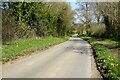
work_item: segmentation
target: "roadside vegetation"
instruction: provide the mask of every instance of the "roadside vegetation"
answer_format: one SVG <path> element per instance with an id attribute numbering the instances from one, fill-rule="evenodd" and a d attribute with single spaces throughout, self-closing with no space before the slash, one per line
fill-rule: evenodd
<path id="1" fill-rule="evenodd" d="M 46 38 L 36 38 L 38 39 L 34 38 L 28 39 L 23 39 L 8 43 L 5 45 L 3 45 L 2 50 L 2 62 L 4 63 L 15 59 L 19 57 L 20 56 L 29 55 L 34 52 L 38 50 L 41 51 L 39 50 L 43 50 L 50 47 L 51 46 L 65 41 L 68 40 L 69 37 L 64 37 L 60 38 L 54 37 L 48 37 Z"/>
<path id="2" fill-rule="evenodd" d="M 118 51 L 120 51 L 120 47 L 118 45 L 118 41 L 117 41 L 113 39 L 107 39 L 99 38 L 84 36 L 81 37 L 81 38 L 87 41 L 91 44 L 92 47 L 94 52 L 93 51 L 94 55 L 98 69 L 103 77 L 105 78 L 103 79 L 114 80 L 119 80 L 120 78 L 120 72 L 119 74 L 120 70 L 120 63 L 118 59 L 119 58 L 119 54 Z M 110 49 L 113 48 L 114 48 L 115 51 L 114 52 Z"/>
<path id="3" fill-rule="evenodd" d="M 67 35 L 71 35 L 72 34 L 72 30 L 71 29 L 72 25 L 71 25 L 73 17 L 73 13 L 69 4 L 65 2 L 58 3 L 50 2 L 51 3 L 43 2 L 6 2 L 2 3 L 2 33 L 3 44 L 6 44 L 7 42 L 14 41 L 20 39 L 30 38 L 39 37 L 50 37 L 48 36 L 57 37 L 62 37 Z"/>
<path id="4" fill-rule="evenodd" d="M 105 80 L 120 80 L 120 64 L 119 60 L 120 58 L 119 54 L 120 50 L 120 33 L 119 35 L 120 30 L 119 25 L 120 27 L 120 18 L 119 14 L 120 8 L 120 2 L 110 2 L 112 3 L 106 2 L 98 2 L 94 3 L 84 2 L 82 3 L 78 2 L 78 8 L 76 9 L 75 10 L 76 19 L 78 19 L 82 22 L 80 23 L 76 23 L 75 25 L 77 32 L 81 38 L 82 38 L 90 43 L 93 49 L 94 53 L 94 55 L 98 69 L 101 73 L 101 74 Z"/>
<path id="5" fill-rule="evenodd" d="M 7 1 L 9 2 L 4 2 L 0 4 L 0 8 L 2 11 L 2 45 L 3 43 L 2 50 L 2 54 L 1 52 L 2 57 L 0 60 L 4 63 L 15 59 L 20 56 L 26 55 L 26 54 L 28 55 L 37 50 L 41 50 L 49 47 L 52 45 L 53 45 L 66 41 L 68 37 L 65 37 L 70 35 L 73 33 L 71 29 L 72 29 L 72 25 L 71 25 L 73 17 L 73 13 L 70 6 L 67 2 L 56 3 L 52 2 L 49 3 L 45 2 L 11 2 Z"/>

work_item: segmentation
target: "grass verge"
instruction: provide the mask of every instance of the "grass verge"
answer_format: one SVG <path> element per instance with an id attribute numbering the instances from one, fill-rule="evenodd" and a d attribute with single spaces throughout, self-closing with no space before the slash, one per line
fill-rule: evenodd
<path id="1" fill-rule="evenodd" d="M 32 39 L 34 38 L 30 39 L 24 39 L 18 40 L 14 42 L 10 43 L 6 45 L 3 45 L 2 48 L 2 58 L 0 59 L 2 62 L 3 63 L 16 59 L 18 56 L 22 56 L 30 54 L 35 51 L 40 50 L 41 50 L 45 49 L 51 46 L 65 41 L 68 40 L 69 37 L 55 38 L 57 37 L 49 37 L 45 38 L 36 38 Z"/>
<path id="2" fill-rule="evenodd" d="M 110 39 L 105 39 L 95 38 L 89 37 L 83 36 L 85 37 L 80 37 L 82 38 L 90 43 L 93 48 L 94 54 L 94 55 L 98 69 L 105 80 L 120 80 L 120 63 L 118 59 L 119 58 L 112 54 L 109 47 L 113 47 L 120 48 L 116 46 L 119 46 L 117 45 L 117 41 Z"/>

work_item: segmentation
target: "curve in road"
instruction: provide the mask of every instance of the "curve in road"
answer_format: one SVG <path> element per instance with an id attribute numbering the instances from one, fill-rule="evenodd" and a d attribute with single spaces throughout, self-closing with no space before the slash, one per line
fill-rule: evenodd
<path id="1" fill-rule="evenodd" d="M 92 74 L 91 61 L 92 50 L 90 45 L 85 41 L 80 38 L 74 37 L 72 37 L 69 39 L 70 40 L 65 42 L 50 48 L 44 51 L 39 53 L 39 54 L 32 55 L 21 60 L 14 62 L 16 63 L 11 64 L 7 64 L 3 65 L 3 78 L 91 78 Z"/>

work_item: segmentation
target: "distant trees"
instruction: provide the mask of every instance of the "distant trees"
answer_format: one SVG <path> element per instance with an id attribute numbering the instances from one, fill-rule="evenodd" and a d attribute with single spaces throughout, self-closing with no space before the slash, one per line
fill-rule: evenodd
<path id="1" fill-rule="evenodd" d="M 73 13 L 69 4 L 64 2 L 58 3 L 50 2 L 52 3 L 35 2 L 10 2 L 6 3 L 3 4 L 6 4 L 2 14 L 3 16 L 2 21 L 3 19 L 3 30 L 2 28 L 3 34 L 2 33 L 3 38 L 3 42 L 5 42 L 18 39 L 21 38 L 25 38 L 37 36 L 41 37 L 52 36 L 57 37 L 64 36 L 69 34 L 69 31 L 68 31 L 71 26 L 72 21 L 73 17 Z M 5 7 L 6 5 L 8 8 Z"/>
<path id="2" fill-rule="evenodd" d="M 101 37 L 112 38 L 120 38 L 119 31 L 120 33 L 120 26 L 119 28 L 120 24 L 119 19 L 120 11 L 119 13 L 120 9 L 119 6 L 120 2 L 93 2 L 95 3 L 89 2 L 77 2 L 77 3 L 79 7 L 79 8 L 75 10 L 75 14 L 77 15 L 77 19 L 79 19 L 79 21 L 83 24 L 85 25 L 82 27 L 87 28 L 85 29 L 87 30 L 83 29 L 88 33 L 86 34 L 90 36 L 91 34 L 91 30 L 90 30 L 93 25 L 91 24 L 95 23 L 100 24 L 102 25 L 104 22 L 105 26 L 105 30 L 106 29 L 104 33 L 102 33 Z"/>
<path id="3" fill-rule="evenodd" d="M 79 20 L 83 25 L 84 23 L 83 27 L 84 25 L 84 32 L 85 30 L 87 35 L 91 35 L 90 30 L 91 25 L 93 18 L 94 13 L 93 15 L 93 8 L 92 10 L 93 6 L 94 3 L 86 2 L 77 2 L 77 3 L 79 7 L 75 10 L 75 14 L 77 15 L 77 19 L 79 19 Z"/>
<path id="4" fill-rule="evenodd" d="M 111 38 L 119 37 L 118 36 L 119 22 L 118 23 L 119 19 L 118 21 L 119 13 L 118 14 L 119 10 L 119 3 L 117 2 L 113 2 L 109 3 L 107 2 L 104 2 L 100 3 L 96 3 L 96 6 L 95 7 L 97 11 L 97 12 L 101 13 L 98 15 L 103 16 L 103 22 L 104 22 L 106 26 L 106 30 L 104 34 L 104 37 Z"/>

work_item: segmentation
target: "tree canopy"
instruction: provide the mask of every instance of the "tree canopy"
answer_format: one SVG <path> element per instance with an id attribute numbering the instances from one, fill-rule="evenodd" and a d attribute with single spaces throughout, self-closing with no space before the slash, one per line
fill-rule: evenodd
<path id="1" fill-rule="evenodd" d="M 4 11 L 2 12 L 3 18 L 3 29 L 2 29 L 4 33 L 2 34 L 3 38 L 3 42 L 14 40 L 21 38 L 26 38 L 35 36 L 42 37 L 51 36 L 55 37 L 59 37 L 71 34 L 68 28 L 70 28 L 72 24 L 71 25 L 73 17 L 73 13 L 69 4 L 65 2 L 58 3 L 52 2 L 48 3 L 42 2 L 9 2 L 7 3 L 2 3 L 7 5 L 7 9 L 6 6 L 2 6 L 5 8 L 1 9 Z"/>

